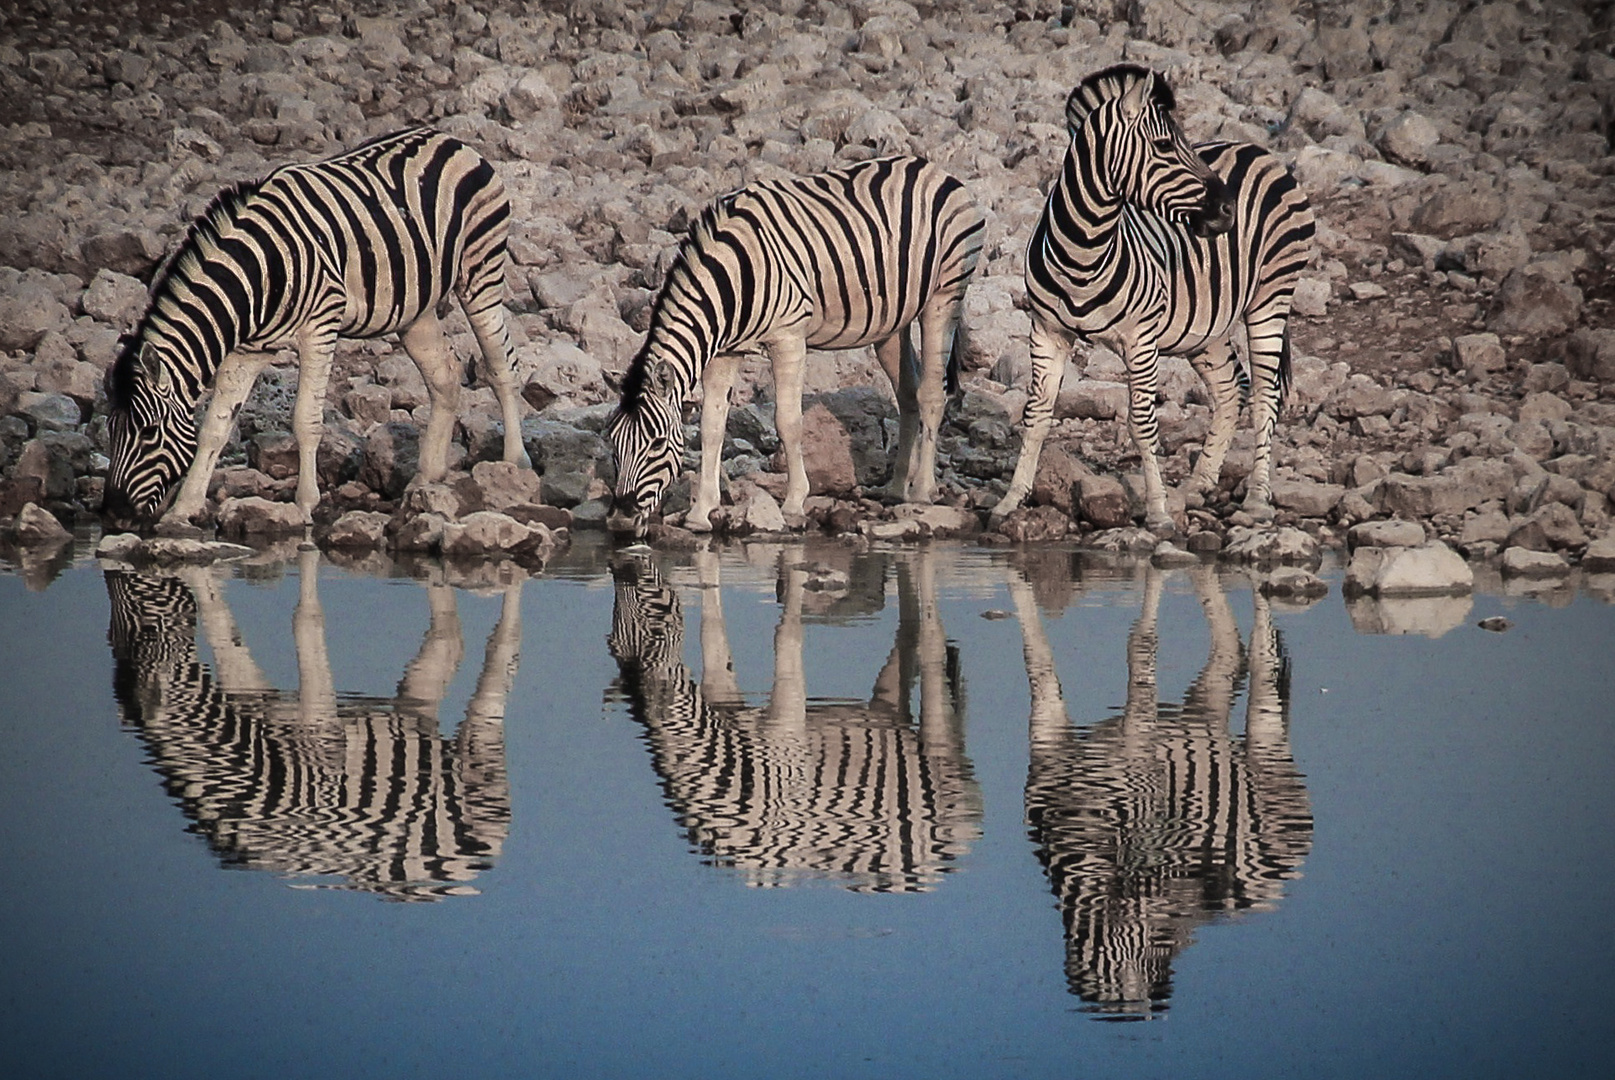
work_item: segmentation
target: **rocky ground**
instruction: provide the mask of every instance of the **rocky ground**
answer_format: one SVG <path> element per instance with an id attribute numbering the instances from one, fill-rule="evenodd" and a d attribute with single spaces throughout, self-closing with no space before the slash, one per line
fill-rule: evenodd
<path id="1" fill-rule="evenodd" d="M 0 530 L 25 543 L 94 512 L 107 466 L 102 378 L 118 337 L 141 313 L 152 272 L 219 187 L 416 122 L 434 122 L 494 159 L 513 198 L 510 304 L 536 481 L 483 465 L 498 455 L 498 413 L 486 388 L 465 394 L 452 483 L 407 493 L 426 393 L 417 371 L 394 342 L 344 343 L 329 402 L 319 519 L 325 543 L 425 550 L 518 547 L 541 558 L 559 529 L 600 523 L 613 465 L 600 431 L 679 236 L 707 199 L 745 182 L 899 151 L 923 153 L 967 180 L 989 217 L 985 255 L 968 300 L 969 370 L 943 439 L 941 505 L 922 512 L 861 499 L 882 478 L 896 419 L 887 385 L 868 353 L 820 354 L 809 365 L 810 527 L 893 538 L 978 531 L 1012 470 L 1029 361 L 1021 254 L 1062 154 L 1063 98 L 1086 72 L 1127 59 L 1168 73 L 1191 137 L 1257 141 L 1291 164 L 1319 214 L 1318 256 L 1297 296 L 1295 381 L 1276 446 L 1278 529 L 1254 532 L 1228 499 L 1179 510 L 1191 549 L 1344 543 L 1353 526 L 1402 520 L 1399 544 L 1431 542 L 1527 574 L 1615 564 L 1615 154 L 1615 14 L 1599 0 L 1105 1 L 1058 4 L 668 0 L 664 3 L 284 3 L 262 11 L 210 0 L 26 1 L 0 8 Z M 1034 500 L 993 538 L 1013 542 L 1079 536 L 1102 546 L 1138 546 L 1136 456 L 1121 422 L 1123 368 L 1102 350 L 1071 366 Z M 214 484 L 218 523 L 228 536 L 279 530 L 296 476 L 288 410 L 298 377 L 290 354 L 260 382 Z M 767 367 L 750 361 L 724 453 L 730 500 L 720 525 L 734 532 L 785 530 Z M 1161 405 L 1168 480 L 1183 479 L 1208 423 L 1204 396 L 1186 362 L 1164 362 Z M 1231 453 L 1223 485 L 1236 496 L 1252 457 L 1247 433 Z M 1391 544 L 1377 524 L 1353 542 Z M 458 323 L 457 350 L 473 356 L 471 335 Z"/>

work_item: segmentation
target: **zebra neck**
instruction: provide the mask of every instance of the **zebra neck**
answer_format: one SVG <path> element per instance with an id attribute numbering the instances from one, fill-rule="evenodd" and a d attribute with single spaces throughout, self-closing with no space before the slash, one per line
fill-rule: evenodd
<path id="1" fill-rule="evenodd" d="M 1105 148 L 1099 134 L 1085 129 L 1073 141 L 1055 189 L 1050 196 L 1051 207 L 1058 205 L 1062 218 L 1060 232 L 1066 246 L 1096 252 L 1108 249 L 1117 241 L 1127 202 L 1124 196 L 1116 190 L 1107 175 Z"/>
<path id="2" fill-rule="evenodd" d="M 253 328 L 241 326 L 239 314 L 230 302 L 207 278 L 190 277 L 182 282 L 183 290 L 177 289 L 175 278 L 164 282 L 162 291 L 153 301 L 141 332 L 142 340 L 160 345 L 158 353 L 187 404 L 194 405 L 206 388 L 212 386 L 218 368 L 235 349 L 253 339 Z"/>

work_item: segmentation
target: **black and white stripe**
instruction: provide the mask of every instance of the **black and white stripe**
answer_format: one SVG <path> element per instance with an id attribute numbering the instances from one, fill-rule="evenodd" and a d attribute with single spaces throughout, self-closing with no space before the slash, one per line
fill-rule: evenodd
<path id="1" fill-rule="evenodd" d="M 421 478 L 438 479 L 445 471 L 463 372 L 438 323 L 438 309 L 451 293 L 458 297 L 478 342 L 505 421 L 505 460 L 523 461 L 509 339 L 502 308 L 509 206 L 503 187 L 489 162 L 461 142 L 427 128 L 386 135 L 326 161 L 279 167 L 262 181 L 238 184 L 217 195 L 152 286 L 150 306 L 107 375 L 111 441 L 106 512 L 121 523 L 154 515 L 181 474 L 187 478 L 168 513 L 186 519 L 202 511 L 208 480 L 236 412 L 268 357 L 265 350 L 295 344 L 301 365 L 293 422 L 301 453 L 297 503 L 308 519 L 319 496 L 314 467 L 334 350 L 338 337 L 367 338 L 398 331 L 431 392 L 432 412 L 421 450 Z M 211 387 L 213 398 L 200 434 L 195 423 L 196 405 Z"/>
<path id="2" fill-rule="evenodd" d="M 1164 79 L 1143 68 L 1123 64 L 1091 75 L 1071 93 L 1065 109 L 1071 144 L 1027 251 L 1025 273 L 1033 323 L 1031 397 L 1025 413 L 1023 448 L 1009 491 L 993 512 L 1001 519 L 1030 493 L 1042 444 L 1052 426 L 1055 398 L 1075 339 L 1106 344 L 1125 359 L 1130 387 L 1129 426 L 1142 460 L 1146 491 L 1146 524 L 1162 533 L 1172 531 L 1157 456 L 1157 355 L 1186 355 L 1208 385 L 1213 409 L 1211 428 L 1189 484 L 1192 492 L 1214 490 L 1236 423 L 1243 391 L 1249 385 L 1256 438 L 1256 463 L 1247 483 L 1246 510 L 1270 520 L 1271 441 L 1290 371 L 1288 320 L 1295 282 L 1311 256 L 1314 227 L 1310 206 L 1285 167 L 1267 151 L 1247 144 L 1214 143 L 1191 147 L 1173 116 L 1174 98 Z M 1242 372 L 1231 345 L 1239 323 L 1248 333 L 1250 373 Z"/>
<path id="3" fill-rule="evenodd" d="M 907 501 L 930 502 L 933 496 L 935 451 L 965 289 L 979 255 L 985 221 L 961 183 L 936 166 L 911 156 L 872 160 L 812 177 L 756 183 L 720 198 L 705 210 L 683 242 L 654 309 L 648 339 L 626 374 L 621 403 L 608 431 L 618 459 L 614 520 L 619 528 L 640 528 L 681 468 L 684 437 L 682 406 L 699 381 L 703 387 L 702 464 L 696 497 L 685 524 L 703 530 L 719 500 L 718 467 L 731 387 L 741 352 L 763 345 L 770 353 L 776 388 L 777 422 L 790 476 L 783 509 L 799 514 L 809 489 L 800 448 L 803 364 L 807 348 L 846 349 L 871 345 L 897 392 L 901 426 L 890 491 Z M 906 330 L 917 321 L 921 332 L 917 374 Z"/>

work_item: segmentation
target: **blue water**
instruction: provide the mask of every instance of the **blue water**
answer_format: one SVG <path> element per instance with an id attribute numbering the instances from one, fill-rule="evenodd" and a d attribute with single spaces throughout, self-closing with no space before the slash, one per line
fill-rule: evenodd
<path id="1" fill-rule="evenodd" d="M 1205 902 L 1167 902 L 1165 981 L 1141 1001 L 1085 1000 L 1039 837 L 1028 830 L 1029 756 L 1052 744 L 1029 734 L 1028 648 L 1011 585 L 1032 578 L 1073 741 L 1103 751 L 1050 789 L 1058 801 L 1137 745 L 1186 775 L 1204 764 L 1169 732 L 1212 730 L 1234 756 L 1264 720 L 1246 710 L 1259 674 L 1252 663 L 1256 601 L 1243 574 L 1206 585 L 1182 570 L 1160 576 L 1153 711 L 1129 713 L 1129 635 L 1147 604 L 1147 572 L 952 546 L 917 552 L 733 548 L 699 566 L 687 555 L 640 555 L 638 564 L 677 597 L 684 631 L 640 700 L 612 648 L 614 589 L 603 551 L 586 547 L 518 588 L 520 648 L 492 758 L 509 783 L 485 785 L 494 843 L 454 862 L 454 881 L 426 880 L 412 903 L 359 874 L 275 864 L 275 836 L 227 848 L 200 795 L 165 783 L 159 759 L 184 742 L 144 730 L 114 693 L 106 570 L 83 558 L 48 584 L 0 574 L 1 875 L 0 1062 L 16 1077 L 554 1076 L 559 1077 L 1602 1076 L 1615 1055 L 1610 983 L 1615 967 L 1615 608 L 1588 590 L 1554 604 L 1486 591 L 1440 636 L 1360 634 L 1337 590 L 1310 607 L 1272 605 L 1287 662 L 1278 773 L 1289 806 L 1287 847 L 1271 882 L 1167 874 L 1187 819 L 1245 810 L 1196 779 L 1144 799 L 1159 819 L 1131 820 L 1120 852 L 1085 850 L 1087 861 L 1125 866 L 1111 892 L 1182 885 Z M 261 699 L 295 703 L 301 677 L 293 625 L 303 576 L 316 572 L 331 682 L 346 707 L 387 712 L 430 624 L 422 581 L 297 564 L 221 572 L 217 591 L 266 688 L 228 699 L 246 713 Z M 878 766 L 926 766 L 877 840 L 846 839 L 821 859 L 785 835 L 808 819 L 828 829 L 878 780 L 831 774 L 738 784 L 733 822 L 692 791 L 763 761 L 812 763 L 824 730 L 842 739 L 887 739 Z M 705 761 L 675 767 L 681 729 L 667 702 L 705 676 L 701 626 L 718 596 L 736 684 Z M 434 711 L 443 746 L 464 726 L 506 593 L 450 586 L 463 655 Z M 1245 652 L 1225 722 L 1202 716 L 1193 700 L 1215 645 L 1203 600 L 1223 596 Z M 791 720 L 776 688 L 776 630 L 798 602 L 807 715 Z M 853 570 L 848 590 L 799 590 L 806 563 Z M 317 850 L 340 825 L 363 843 L 367 824 L 314 816 L 297 839 Z M 191 633 L 199 670 L 217 683 L 224 667 L 204 628 Z M 282 717 L 257 731 L 261 747 L 323 721 Z M 871 691 L 892 655 L 903 661 L 900 700 Z M 269 796 L 251 789 L 229 806 L 247 830 Z M 1475 627 L 1493 613 L 1513 620 L 1505 634 Z M 838 810 L 804 802 L 846 793 Z"/>

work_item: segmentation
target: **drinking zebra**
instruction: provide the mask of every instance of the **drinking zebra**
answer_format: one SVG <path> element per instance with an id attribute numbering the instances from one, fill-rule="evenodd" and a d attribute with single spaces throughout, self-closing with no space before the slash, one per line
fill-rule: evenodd
<path id="1" fill-rule="evenodd" d="M 1160 702 L 1157 676 L 1164 572 L 1150 567 L 1145 578 L 1143 604 L 1127 641 L 1125 706 L 1098 722 L 1073 724 L 1067 712 L 1053 653 L 1030 584 L 1015 578 L 1009 586 L 1022 631 L 1031 702 L 1026 813 L 1038 854 L 1063 915 L 1068 988 L 1096 1012 L 1118 1019 L 1142 1019 L 1167 1008 L 1175 957 L 1193 942 L 1195 930 L 1241 911 L 1273 909 L 1309 854 L 1314 830 L 1309 797 L 1289 743 L 1290 662 L 1265 597 L 1254 591 L 1255 616 L 1247 650 L 1217 571 L 1205 566 L 1190 571 L 1211 637 L 1206 662 L 1179 702 Z M 1229 730 L 1242 689 L 1246 700 L 1241 734 Z"/>
<path id="2" fill-rule="evenodd" d="M 1314 223 L 1307 200 L 1278 159 L 1252 144 L 1212 143 L 1191 147 L 1173 116 L 1174 97 L 1166 81 L 1145 68 L 1121 64 L 1090 76 L 1072 91 L 1065 106 L 1071 145 L 1027 252 L 1025 275 L 1032 316 L 1032 378 L 1021 452 L 1008 492 L 992 512 L 998 520 L 1020 505 L 1032 488 L 1042 445 L 1052 425 L 1055 399 L 1074 339 L 1103 343 L 1121 355 L 1128 369 L 1130 431 L 1142 459 L 1148 527 L 1166 535 L 1173 531 L 1157 456 L 1157 357 L 1184 354 L 1207 384 L 1213 406 L 1210 430 L 1187 487 L 1208 494 L 1217 484 L 1245 391 L 1249 390 L 1257 445 L 1243 508 L 1260 520 L 1270 520 L 1271 440 L 1290 373 L 1289 312 L 1295 282 L 1310 258 Z M 1250 372 L 1244 372 L 1233 352 L 1232 335 L 1241 320 L 1247 330 Z"/>
<path id="3" fill-rule="evenodd" d="M 910 502 L 929 503 L 933 498 L 936 443 L 945 403 L 945 378 L 956 378 L 956 337 L 965 289 L 979 256 L 985 220 L 960 182 L 935 165 L 910 156 L 871 160 L 816 176 L 755 183 L 718 199 L 703 212 L 682 244 L 654 308 L 647 341 L 626 372 L 620 405 L 607 430 L 618 460 L 612 528 L 640 531 L 681 467 L 684 438 L 682 406 L 699 379 L 703 390 L 700 476 L 686 527 L 706 531 L 720 498 L 718 470 L 732 387 L 742 353 L 761 345 L 771 357 L 776 397 L 776 421 L 788 468 L 784 513 L 800 514 L 810 487 L 801 452 L 803 366 L 808 348 L 847 349 L 872 345 L 897 394 L 901 426 L 888 493 Z M 918 372 L 907 330 L 917 320 L 920 332 Z"/>
<path id="4" fill-rule="evenodd" d="M 397 331 L 428 386 L 432 412 L 421 443 L 419 477 L 430 482 L 445 475 L 463 370 L 444 337 L 438 311 L 451 292 L 457 297 L 474 332 L 503 415 L 505 461 L 527 463 L 520 437 L 516 390 L 502 305 L 509 206 L 502 184 L 487 160 L 454 138 L 423 128 L 386 135 L 326 161 L 279 167 L 261 181 L 238 184 L 218 194 L 153 284 L 149 306 L 107 376 L 111 445 L 104 512 L 119 525 L 155 516 L 176 479 L 186 476 L 163 521 L 184 523 L 202 512 L 210 477 L 237 413 L 274 347 L 295 344 L 301 365 L 292 423 L 300 452 L 296 504 L 308 522 L 319 500 L 315 462 L 337 338 L 368 338 Z M 195 424 L 196 405 L 209 386 L 214 394 L 199 434 Z"/>

